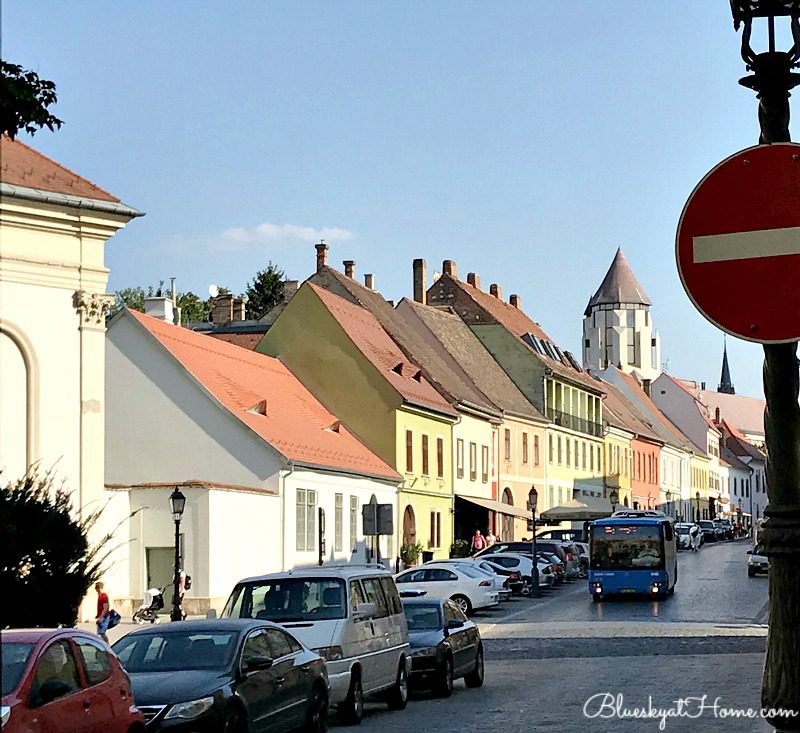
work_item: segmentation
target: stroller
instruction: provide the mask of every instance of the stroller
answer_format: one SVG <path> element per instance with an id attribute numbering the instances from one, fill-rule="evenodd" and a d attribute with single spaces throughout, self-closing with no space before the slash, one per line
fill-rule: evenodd
<path id="1" fill-rule="evenodd" d="M 160 619 L 158 615 L 158 611 L 164 608 L 164 601 L 163 597 L 164 589 L 152 588 L 145 591 L 143 601 L 141 605 L 133 614 L 132 621 L 137 624 L 142 625 L 146 623 L 159 623 Z"/>

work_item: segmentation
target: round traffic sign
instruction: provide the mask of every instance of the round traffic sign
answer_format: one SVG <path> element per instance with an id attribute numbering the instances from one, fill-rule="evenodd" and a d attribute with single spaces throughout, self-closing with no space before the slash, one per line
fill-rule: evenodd
<path id="1" fill-rule="evenodd" d="M 764 343 L 778 343 L 800 340 L 800 145 L 792 142 L 752 147 L 736 153 L 713 168 L 694 189 L 682 211 L 676 238 L 676 257 L 679 274 L 686 292 L 699 311 L 710 321 L 726 332 L 744 339 Z"/>

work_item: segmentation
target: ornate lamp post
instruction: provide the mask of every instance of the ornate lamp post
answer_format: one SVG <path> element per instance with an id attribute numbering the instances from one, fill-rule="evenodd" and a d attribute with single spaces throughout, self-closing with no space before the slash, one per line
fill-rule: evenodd
<path id="1" fill-rule="evenodd" d="M 767 490 L 769 501 L 763 526 L 758 539 L 760 551 L 770 557 L 769 592 L 769 626 L 762 692 L 762 706 L 768 710 L 792 710 L 796 715 L 775 715 L 767 718 L 771 725 L 782 731 L 800 731 L 800 575 L 796 572 L 800 558 L 800 408 L 798 401 L 800 378 L 798 371 L 797 342 L 764 345 L 763 383 L 766 401 L 765 430 L 767 449 Z M 790 90 L 800 83 L 800 74 L 791 71 L 800 61 L 800 3 L 796 0 L 730 0 L 735 30 L 742 26 L 742 57 L 752 75 L 740 79 L 740 84 L 756 91 L 759 102 L 760 144 L 789 142 Z M 750 44 L 753 20 L 766 18 L 768 34 L 768 51 L 756 54 Z M 775 18 L 788 18 L 793 42 L 789 51 L 776 51 Z"/>
<path id="2" fill-rule="evenodd" d="M 180 594 L 180 572 L 181 568 L 180 545 L 180 526 L 181 520 L 185 507 L 186 498 L 176 486 L 169 498 L 171 510 L 175 526 L 175 544 L 173 588 L 172 610 L 170 616 L 171 621 L 182 621 L 182 612 Z"/>
<path id="3" fill-rule="evenodd" d="M 619 495 L 616 489 L 612 489 L 609 495 L 609 500 L 611 504 L 612 510 L 612 515 L 615 511 L 619 499 Z"/>
<path id="4" fill-rule="evenodd" d="M 537 554 L 536 525 L 536 512 L 538 500 L 538 492 L 535 487 L 532 487 L 529 493 L 528 509 L 531 511 L 532 519 L 531 528 L 532 526 L 532 533 L 531 548 L 533 557 L 533 561 L 531 577 L 531 598 L 541 598 L 541 593 L 539 585 Z"/>

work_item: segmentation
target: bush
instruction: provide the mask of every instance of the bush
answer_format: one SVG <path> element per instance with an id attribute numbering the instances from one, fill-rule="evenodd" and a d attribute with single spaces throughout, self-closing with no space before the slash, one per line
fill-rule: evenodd
<path id="1" fill-rule="evenodd" d="M 89 546 L 88 534 L 97 521 L 102 510 L 98 510 L 81 518 L 73 513 L 69 494 L 63 485 L 56 487 L 50 471 L 42 476 L 33 469 L 28 475 L 0 489 L 0 518 L 3 528 L 3 541 L 0 550 L 0 592 L 4 601 L 0 606 L 0 627 L 39 627 L 72 626 L 76 623 L 79 605 L 90 588 L 100 577 L 109 552 L 104 550 L 111 535 L 102 538 L 96 546 Z"/>
<path id="2" fill-rule="evenodd" d="M 450 558 L 464 558 L 470 556 L 470 543 L 464 540 L 459 539 L 452 543 L 450 547 Z"/>
<path id="3" fill-rule="evenodd" d="M 414 544 L 405 544 L 400 547 L 400 557 L 406 567 L 408 567 L 416 564 L 424 548 L 421 543 Z"/>

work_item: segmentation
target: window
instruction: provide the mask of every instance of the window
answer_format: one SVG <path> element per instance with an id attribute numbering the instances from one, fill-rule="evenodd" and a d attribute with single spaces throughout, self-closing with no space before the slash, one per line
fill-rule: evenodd
<path id="1" fill-rule="evenodd" d="M 429 475 L 429 442 L 428 435 L 423 434 L 421 443 L 422 449 L 422 473 L 425 477 Z"/>
<path id="2" fill-rule="evenodd" d="M 444 568 L 426 569 L 426 580 L 431 582 L 442 581 L 448 582 L 457 581 L 459 577 L 454 573 Z"/>
<path id="3" fill-rule="evenodd" d="M 482 483 L 488 483 L 489 473 L 489 447 L 484 445 L 482 448 Z"/>
<path id="4" fill-rule="evenodd" d="M 50 645 L 42 654 L 39 659 L 31 688 L 31 698 L 35 705 L 41 704 L 39 697 L 39 690 L 42 685 L 50 680 L 54 680 L 65 683 L 71 691 L 78 690 L 80 686 L 76 662 L 69 644 L 65 641 L 59 641 Z"/>
<path id="5" fill-rule="evenodd" d="M 349 526 L 350 536 L 350 546 L 351 550 L 355 550 L 357 543 L 358 517 L 358 498 L 355 496 L 350 496 L 350 522 Z"/>
<path id="6" fill-rule="evenodd" d="M 269 643 L 265 630 L 259 629 L 252 633 L 247 639 L 243 648 L 241 661 L 244 666 L 252 657 L 263 657 L 272 658 L 273 656 L 271 645 Z"/>
<path id="7" fill-rule="evenodd" d="M 335 494 L 334 531 L 334 551 L 343 551 L 343 495 L 339 493 Z"/>
<path id="8" fill-rule="evenodd" d="M 436 444 L 437 442 L 437 478 L 442 479 L 444 478 L 444 441 L 442 437 L 437 437 Z"/>
<path id="9" fill-rule="evenodd" d="M 566 465 L 569 467 L 571 464 L 571 448 L 572 442 L 568 437 L 565 442 L 566 442 Z"/>
<path id="10" fill-rule="evenodd" d="M 271 657 L 277 659 L 288 655 L 295 651 L 297 646 L 295 642 L 291 641 L 287 634 L 278 629 L 272 628 L 266 630 L 265 635 L 272 652 Z"/>
<path id="11" fill-rule="evenodd" d="M 359 605 L 366 602 L 366 598 L 360 582 L 357 580 L 351 580 L 349 584 L 351 601 L 351 607 L 353 611 L 356 611 Z"/>
<path id="12" fill-rule="evenodd" d="M 413 473 L 413 436 L 412 431 L 406 429 L 406 473 Z"/>
<path id="13" fill-rule="evenodd" d="M 99 643 L 88 639 L 80 638 L 75 638 L 81 656 L 86 673 L 88 684 L 93 685 L 98 684 L 109 678 L 111 674 L 111 664 L 107 653 Z"/>
<path id="14" fill-rule="evenodd" d="M 297 489 L 296 500 L 296 551 L 311 551 L 315 549 L 316 532 L 317 492 L 313 490 Z"/>
<path id="15" fill-rule="evenodd" d="M 528 450 L 528 433 L 523 431 L 522 436 L 522 463 L 527 464 L 529 459 Z"/>
<path id="16" fill-rule="evenodd" d="M 511 429 L 504 429 L 504 455 L 506 462 L 511 460 Z"/>
<path id="17" fill-rule="evenodd" d="M 534 465 L 540 465 L 540 451 L 539 436 L 534 436 L 533 442 L 534 450 Z"/>
<path id="18" fill-rule="evenodd" d="M 558 465 L 562 465 L 562 437 L 558 435 L 557 445 L 558 451 L 557 449 L 558 457 Z"/>
<path id="19" fill-rule="evenodd" d="M 587 466 L 587 444 L 584 442 L 582 442 L 582 468 L 585 470 Z"/>
<path id="20" fill-rule="evenodd" d="M 554 461 L 554 442 L 553 435 L 548 435 L 548 460 L 551 465 Z"/>
<path id="21" fill-rule="evenodd" d="M 474 482 L 477 478 L 477 446 L 475 442 L 470 442 L 469 447 L 469 460 L 470 480 Z"/>
<path id="22" fill-rule="evenodd" d="M 403 614 L 403 607 L 402 602 L 398 593 L 394 581 L 390 578 L 383 575 L 380 579 L 381 586 L 385 596 L 390 614 L 394 615 Z"/>
<path id="23" fill-rule="evenodd" d="M 430 528 L 429 547 L 433 548 L 437 548 L 441 547 L 441 513 L 433 511 L 430 514 Z"/>
<path id="24" fill-rule="evenodd" d="M 383 618 L 389 616 L 389 610 L 385 596 L 381 587 L 380 578 L 376 577 L 372 578 L 365 578 L 361 580 L 367 597 L 367 602 L 376 604 L 376 618 Z"/>
<path id="25" fill-rule="evenodd" d="M 463 439 L 458 438 L 456 445 L 456 468 L 457 478 L 461 479 L 464 475 L 464 443 Z"/>
<path id="26" fill-rule="evenodd" d="M 575 468 L 579 468 L 579 458 L 578 441 L 576 438 L 574 441 L 574 464 Z"/>

